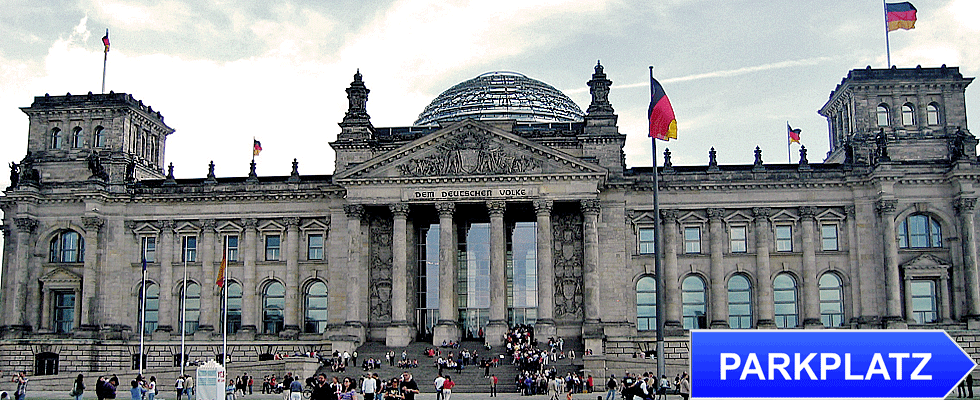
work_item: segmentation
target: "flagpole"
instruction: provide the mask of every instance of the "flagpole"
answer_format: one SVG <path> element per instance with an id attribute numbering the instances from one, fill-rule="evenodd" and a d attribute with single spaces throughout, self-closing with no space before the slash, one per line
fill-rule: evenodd
<path id="1" fill-rule="evenodd" d="M 138 362 L 139 370 L 139 374 L 142 375 L 144 367 L 144 353 L 145 355 L 144 347 L 145 325 L 146 301 L 146 265 L 145 254 L 141 257 L 142 261 L 142 273 L 141 296 L 140 330 L 140 340 L 139 363 Z"/>
<path id="2" fill-rule="evenodd" d="M 792 138 L 790 135 L 790 131 L 788 123 L 788 121 L 786 121 L 787 129 L 787 149 L 788 163 L 792 165 L 792 161 L 791 148 Z"/>
<path id="3" fill-rule="evenodd" d="M 104 62 L 103 69 L 102 84 L 102 88 L 101 93 L 105 95 L 105 88 L 106 72 L 107 60 L 108 48 L 106 48 L 104 52 Z M 108 37 L 109 33 L 108 29 L 106 29 L 106 37 Z"/>
<path id="4" fill-rule="evenodd" d="M 228 250 L 226 245 L 225 248 L 223 258 L 225 263 L 224 268 L 222 288 L 223 292 L 224 304 L 222 312 L 223 312 L 223 334 L 222 363 L 221 361 L 222 366 L 227 367 L 227 336 L 228 322 L 227 318 L 228 300 L 228 288 L 227 281 L 229 272 L 227 258 L 227 254 Z"/>
<path id="5" fill-rule="evenodd" d="M 889 35 L 888 16 L 886 0 L 882 0 L 883 2 L 883 9 L 885 22 L 886 38 L 886 46 L 887 68 L 890 69 L 892 65 L 890 59 L 890 52 Z"/>
<path id="6" fill-rule="evenodd" d="M 665 315 L 664 309 L 665 303 L 665 291 L 664 272 L 661 257 L 661 232 L 659 204 L 659 185 L 656 138 L 651 137 L 652 147 L 653 183 L 654 221 L 655 233 L 654 247 L 655 259 L 656 295 L 656 320 L 657 324 L 656 329 L 656 335 L 657 373 L 658 379 L 666 374 L 665 363 L 664 345 Z M 650 66 L 651 96 L 654 90 L 653 83 L 653 66 Z"/>
<path id="7" fill-rule="evenodd" d="M 181 313 L 181 360 L 180 373 L 182 377 L 185 372 L 185 366 L 187 358 L 186 351 L 186 346 L 185 342 L 186 338 L 186 299 L 187 277 L 187 247 L 185 243 L 183 250 L 183 273 L 182 290 Z"/>

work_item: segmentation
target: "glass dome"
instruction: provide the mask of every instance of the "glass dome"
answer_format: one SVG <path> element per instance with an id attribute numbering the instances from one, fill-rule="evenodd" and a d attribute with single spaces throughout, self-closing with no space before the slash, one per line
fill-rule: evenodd
<path id="1" fill-rule="evenodd" d="M 419 126 L 430 125 L 469 118 L 481 120 L 502 119 L 512 119 L 521 122 L 573 122 L 582 120 L 585 114 L 570 98 L 550 85 L 514 72 L 489 72 L 458 84 L 440 94 L 422 112 L 414 125 Z"/>

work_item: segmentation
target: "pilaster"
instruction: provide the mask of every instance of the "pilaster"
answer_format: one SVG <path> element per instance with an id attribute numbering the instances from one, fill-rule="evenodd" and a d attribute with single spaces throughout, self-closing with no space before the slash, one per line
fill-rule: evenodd
<path id="1" fill-rule="evenodd" d="M 903 329 L 907 327 L 902 311 L 902 301 L 901 294 L 903 294 L 898 261 L 898 245 L 896 236 L 895 215 L 898 200 L 888 199 L 881 199 L 876 204 L 876 210 L 879 214 L 881 225 L 881 232 L 884 243 L 884 258 L 883 262 L 885 271 L 886 299 L 886 315 L 884 319 L 887 328 Z"/>
<path id="2" fill-rule="evenodd" d="M 537 223 L 537 241 L 538 313 L 538 318 L 535 324 L 535 329 L 539 337 L 553 337 L 558 335 L 554 319 L 554 287 L 553 236 L 551 222 L 551 214 L 554 201 L 546 199 L 538 199 L 533 201 Z"/>
<path id="3" fill-rule="evenodd" d="M 407 322 L 408 308 L 408 237 L 407 219 L 410 208 L 408 204 L 402 203 L 388 205 L 393 217 L 392 248 L 392 289 L 391 293 L 392 313 L 392 325 L 386 328 L 386 346 L 393 347 L 402 347 L 408 345 L 411 341 L 411 330 Z"/>
<path id="4" fill-rule="evenodd" d="M 772 209 L 766 207 L 755 207 L 752 211 L 755 222 L 756 264 L 756 274 L 758 282 L 758 307 L 759 311 L 756 324 L 757 328 L 775 328 L 774 317 L 774 304 L 772 278 L 770 262 L 770 238 L 769 233 L 771 229 L 769 218 Z"/>
<path id="5" fill-rule="evenodd" d="M 805 328 L 823 328 L 820 317 L 819 290 L 816 261 L 816 250 L 817 240 L 815 232 L 816 228 L 816 208 L 811 206 L 804 206 L 799 208 L 799 214 L 801 218 L 802 232 L 802 241 L 801 245 L 803 255 L 802 282 L 803 322 Z"/>
<path id="6" fill-rule="evenodd" d="M 440 230 L 439 281 L 439 320 L 433 331 L 433 345 L 439 345 L 444 341 L 458 341 L 460 337 L 460 330 L 457 322 L 458 318 L 458 309 L 456 303 L 456 285 L 457 281 L 456 248 L 453 219 L 456 206 L 451 202 L 440 202 L 435 204 L 439 217 Z"/>
<path id="7" fill-rule="evenodd" d="M 724 267 L 725 233 L 723 225 L 724 209 L 713 208 L 706 211 L 709 220 L 710 268 L 710 276 L 711 280 L 709 293 L 710 303 L 710 313 L 711 317 L 710 328 L 715 329 L 725 329 L 729 328 L 728 321 L 727 292 Z"/>
<path id="8" fill-rule="evenodd" d="M 486 342 L 494 346 L 503 344 L 503 337 L 508 329 L 506 318 L 507 305 L 506 300 L 506 249 L 504 221 L 504 214 L 506 210 L 506 201 L 486 201 L 490 219 L 490 299 L 489 322 L 485 332 Z"/>

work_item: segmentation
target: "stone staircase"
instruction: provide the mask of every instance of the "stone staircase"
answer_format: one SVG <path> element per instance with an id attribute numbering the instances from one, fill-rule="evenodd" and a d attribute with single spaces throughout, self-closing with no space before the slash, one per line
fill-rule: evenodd
<path id="1" fill-rule="evenodd" d="M 361 367 L 364 360 L 373 358 L 382 360 L 382 368 L 370 371 L 378 373 L 381 380 L 389 380 L 405 371 L 410 372 L 418 383 L 422 393 L 435 393 L 433 382 L 439 372 L 435 364 L 436 358 L 426 357 L 424 350 L 433 346 L 427 343 L 414 342 L 404 347 L 388 347 L 380 342 L 368 342 L 357 349 L 358 357 L 357 366 L 348 368 L 344 374 L 333 373 L 328 369 L 321 371 L 328 376 L 359 376 L 365 373 Z M 489 391 L 489 379 L 485 378 L 483 366 L 465 366 L 461 373 L 454 371 L 443 371 L 451 376 L 456 385 L 453 391 L 457 393 L 485 393 Z M 498 393 L 517 393 L 515 381 L 518 373 L 516 366 L 512 365 L 510 357 L 504 357 L 498 367 L 491 367 L 490 372 L 499 378 Z M 577 373 L 583 368 L 581 356 L 584 346 L 579 340 L 565 340 L 565 350 L 575 349 L 577 359 L 564 358 L 548 365 L 556 369 L 556 373 L 562 376 L 570 372 Z M 463 341 L 458 349 L 438 348 L 444 356 L 451 352 L 457 355 L 462 349 L 476 350 L 480 359 L 490 357 L 494 354 L 500 355 L 502 349 L 498 346 L 487 352 L 480 341 Z M 419 368 L 399 369 L 397 363 L 403 350 L 407 353 L 407 359 L 419 359 Z M 389 351 L 394 351 L 396 355 L 396 366 L 391 366 L 384 362 L 384 354 Z M 546 341 L 538 344 L 540 349 L 547 348 Z"/>

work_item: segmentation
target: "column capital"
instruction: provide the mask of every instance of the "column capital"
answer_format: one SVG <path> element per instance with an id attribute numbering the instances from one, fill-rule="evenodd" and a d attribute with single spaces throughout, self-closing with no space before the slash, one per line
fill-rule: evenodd
<path id="1" fill-rule="evenodd" d="M 506 210 L 506 202 L 498 200 L 493 200 L 485 202 L 486 204 L 490 217 L 497 216 L 503 216 Z"/>
<path id="2" fill-rule="evenodd" d="M 800 206 L 799 211 L 800 217 L 805 220 L 814 220 L 816 215 L 817 208 L 813 206 Z"/>
<path id="3" fill-rule="evenodd" d="M 97 232 L 103 225 L 105 221 L 99 217 L 90 216 L 90 217 L 82 217 L 83 227 L 87 230 Z"/>
<path id="4" fill-rule="evenodd" d="M 881 215 L 893 214 L 897 207 L 897 200 L 889 199 L 883 199 L 877 201 L 875 205 L 877 212 Z"/>
<path id="5" fill-rule="evenodd" d="M 3 237 L 7 238 L 10 234 L 11 229 L 10 226 L 6 225 L 0 225 L 0 232 L 2 232 Z"/>
<path id="6" fill-rule="evenodd" d="M 124 226 L 126 229 L 133 230 L 135 229 L 137 225 L 137 221 L 131 220 L 126 220 L 128 221 L 124 221 Z"/>
<path id="7" fill-rule="evenodd" d="M 300 222 L 300 218 L 298 217 L 285 217 L 284 216 L 283 221 L 288 229 L 293 229 L 298 228 Z"/>
<path id="8" fill-rule="evenodd" d="M 15 224 L 17 225 L 18 231 L 23 232 L 29 233 L 33 233 L 36 228 L 38 224 L 38 221 L 32 218 L 23 217 L 15 218 Z"/>
<path id="9" fill-rule="evenodd" d="M 364 205 L 354 204 L 346 204 L 343 206 L 346 216 L 350 219 L 360 219 L 364 216 L 365 210 Z"/>
<path id="10" fill-rule="evenodd" d="M 660 209 L 660 216 L 663 223 L 676 223 L 678 219 L 679 214 L 678 210 L 672 209 Z"/>
<path id="11" fill-rule="evenodd" d="M 407 217 L 410 208 L 407 203 L 395 203 L 388 206 L 391 213 L 395 216 Z"/>
<path id="12" fill-rule="evenodd" d="M 752 214 L 757 220 L 764 219 L 768 218 L 771 214 L 771 208 L 767 207 L 753 207 L 752 210 Z"/>
<path id="13" fill-rule="evenodd" d="M 967 214 L 972 213 L 976 206 L 977 198 L 969 197 L 960 197 L 955 200 L 954 204 L 954 208 L 958 214 Z"/>
<path id="14" fill-rule="evenodd" d="M 844 207 L 844 208 L 847 218 L 854 218 L 856 214 L 856 207 L 853 205 L 848 205 Z"/>
<path id="15" fill-rule="evenodd" d="M 549 199 L 535 199 L 532 203 L 536 213 L 538 215 L 550 214 L 553 208 L 553 201 Z"/>
<path id="16" fill-rule="evenodd" d="M 710 208 L 706 210 L 707 215 L 710 221 L 711 220 L 720 219 L 724 217 L 725 211 L 725 209 L 721 208 Z"/>
<path id="17" fill-rule="evenodd" d="M 215 230 L 216 226 L 216 219 L 210 218 L 206 218 L 208 219 L 201 219 L 200 222 L 205 231 L 206 232 Z"/>
<path id="18" fill-rule="evenodd" d="M 580 207 L 583 214 L 599 215 L 601 207 L 599 199 L 585 199 L 580 201 Z"/>
<path id="19" fill-rule="evenodd" d="M 245 231 L 254 230 L 256 229 L 257 225 L 257 219 L 255 218 L 242 218 L 240 221 Z"/>
<path id="20" fill-rule="evenodd" d="M 455 203 L 451 202 L 437 202 L 435 206 L 440 217 L 447 216 L 451 218 L 455 211 Z"/>

